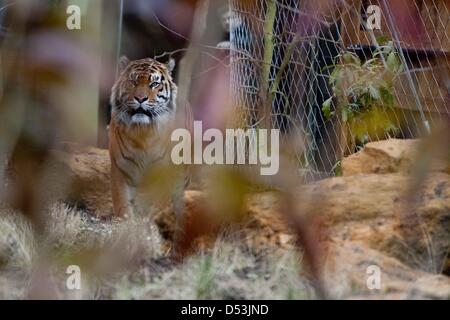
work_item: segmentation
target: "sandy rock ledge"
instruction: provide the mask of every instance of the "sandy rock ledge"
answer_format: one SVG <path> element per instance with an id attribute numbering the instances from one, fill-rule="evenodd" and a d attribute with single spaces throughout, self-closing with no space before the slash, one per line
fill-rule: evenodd
<path id="1" fill-rule="evenodd" d="M 425 299 L 450 299 L 450 278 L 444 274 L 450 274 L 450 164 L 444 161 L 434 162 L 425 184 L 416 195 L 416 202 L 414 206 L 405 205 L 405 195 L 415 180 L 411 176 L 420 147 L 420 142 L 416 140 L 392 140 L 368 143 L 364 149 L 342 161 L 343 176 L 326 179 L 301 187 L 298 191 L 299 212 L 318 219 L 323 230 L 319 241 L 327 248 L 323 271 L 327 288 L 334 297 L 350 298 Z M 107 150 L 88 148 L 68 144 L 54 154 L 70 177 L 71 190 L 66 200 L 95 215 L 106 216 L 111 215 L 111 201 L 109 183 L 109 158 Z M 294 238 L 285 222 L 278 195 L 274 191 L 247 195 L 244 206 L 245 219 L 238 222 L 245 241 L 256 250 L 263 247 L 271 247 L 281 250 L 293 248 Z M 204 205 L 205 194 L 201 191 L 188 190 L 185 194 L 187 213 L 192 227 L 202 222 L 207 212 Z M 169 206 L 156 215 L 156 221 L 163 236 L 170 240 L 173 231 L 174 215 Z M 367 267 L 376 265 L 381 269 L 381 289 L 371 291 L 367 286 Z M 212 243 L 221 226 L 209 225 L 201 230 L 208 230 L 207 237 Z M 414 217 L 419 222 L 412 225 L 409 217 Z M 200 231 L 196 236 L 205 237 Z"/>

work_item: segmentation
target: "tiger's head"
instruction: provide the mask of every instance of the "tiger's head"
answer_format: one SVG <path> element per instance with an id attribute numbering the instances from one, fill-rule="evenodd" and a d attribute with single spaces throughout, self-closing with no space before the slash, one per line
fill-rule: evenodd
<path id="1" fill-rule="evenodd" d="M 177 88 L 172 77 L 172 72 L 176 62 L 172 58 L 166 63 L 162 63 L 150 58 L 132 61 L 129 60 L 125 57 L 121 57 L 119 65 L 119 75 L 112 89 L 110 100 L 112 108 L 112 119 L 126 126 L 148 126 L 153 124 L 157 124 L 162 121 L 166 121 L 174 116 L 176 107 L 175 102 L 176 98 Z"/>

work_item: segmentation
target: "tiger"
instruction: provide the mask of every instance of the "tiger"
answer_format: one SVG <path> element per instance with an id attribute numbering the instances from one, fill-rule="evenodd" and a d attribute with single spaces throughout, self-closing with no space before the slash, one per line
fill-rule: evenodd
<path id="1" fill-rule="evenodd" d="M 131 61 L 126 57 L 121 57 L 119 63 L 119 73 L 111 91 L 110 101 L 111 107 L 111 119 L 108 132 L 109 140 L 109 152 L 111 163 L 111 191 L 114 217 L 125 218 L 134 213 L 139 189 L 144 182 L 148 170 L 158 166 L 161 162 L 168 161 L 167 155 L 170 144 L 170 133 L 174 124 L 176 109 L 177 86 L 173 80 L 172 73 L 176 63 L 171 57 L 166 64 L 150 58 Z"/>

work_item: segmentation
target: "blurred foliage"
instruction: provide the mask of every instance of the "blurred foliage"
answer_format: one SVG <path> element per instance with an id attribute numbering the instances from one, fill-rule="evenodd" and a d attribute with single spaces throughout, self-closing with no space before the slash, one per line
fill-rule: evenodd
<path id="1" fill-rule="evenodd" d="M 397 130 L 396 125 L 392 120 L 392 109 L 395 105 L 393 84 L 396 77 L 402 72 L 404 68 L 391 42 L 385 45 L 381 46 L 374 51 L 373 58 L 364 62 L 353 52 L 347 51 L 337 56 L 340 61 L 331 74 L 329 82 L 333 90 L 333 95 L 323 103 L 322 110 L 327 119 L 336 114 L 353 134 L 357 141 L 363 143 L 369 141 L 372 137 Z M 336 101 L 336 109 L 332 111 L 332 101 Z"/>

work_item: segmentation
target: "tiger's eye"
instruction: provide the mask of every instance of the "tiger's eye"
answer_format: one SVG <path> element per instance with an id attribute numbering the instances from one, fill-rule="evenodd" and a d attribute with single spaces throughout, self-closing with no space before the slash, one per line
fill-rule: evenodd
<path id="1" fill-rule="evenodd" d="M 130 79 L 130 82 L 134 88 L 135 87 L 137 86 L 137 81 L 132 79 Z"/>
<path id="2" fill-rule="evenodd" d="M 156 88 L 161 84 L 157 82 L 153 82 L 150 84 L 150 88 L 152 88 L 152 89 Z"/>

